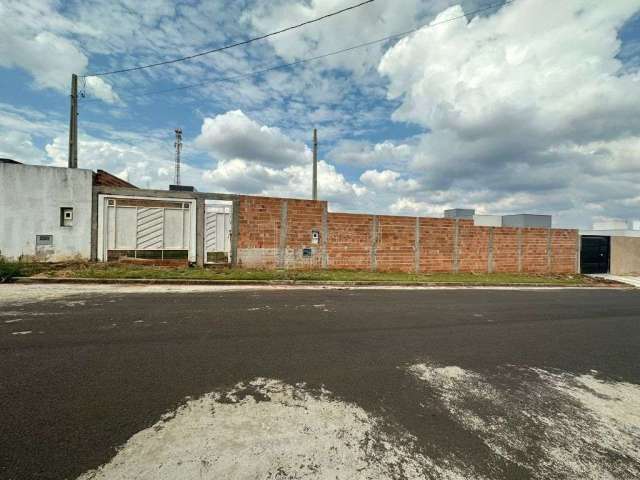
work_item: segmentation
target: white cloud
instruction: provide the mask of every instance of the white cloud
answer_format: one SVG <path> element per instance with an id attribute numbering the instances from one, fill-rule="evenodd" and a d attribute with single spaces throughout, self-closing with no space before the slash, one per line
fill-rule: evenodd
<path id="1" fill-rule="evenodd" d="M 0 29 L 3 33 L 3 40 L 0 44 L 0 66 L 11 68 L 16 67 L 24 70 L 31 74 L 36 88 L 50 88 L 63 92 L 69 92 L 72 73 L 82 74 L 88 65 L 87 55 L 69 38 L 64 34 L 79 33 L 91 33 L 85 28 L 79 27 L 69 20 L 56 12 L 51 2 L 45 1 L 40 3 L 27 1 L 0 5 Z M 90 78 L 87 87 L 95 96 L 109 103 L 114 103 L 119 99 L 110 86 L 102 78 Z"/>
<path id="2" fill-rule="evenodd" d="M 326 53 L 403 31 L 413 28 L 427 15 L 446 5 L 446 1 L 426 2 L 419 0 L 403 0 L 401 8 L 394 2 L 375 2 L 327 20 L 269 39 L 277 54 L 287 60 L 291 60 Z M 268 32 L 309 20 L 343 8 L 347 5 L 341 0 L 312 0 L 308 2 L 300 2 L 296 0 L 280 0 L 271 2 L 260 2 L 245 16 L 258 32 Z M 361 74 L 373 68 L 382 53 L 383 44 L 378 44 L 365 49 L 329 58 L 323 61 L 327 66 L 344 68 Z"/>
<path id="3" fill-rule="evenodd" d="M 640 74 L 625 69 L 617 57 L 621 46 L 616 32 L 640 7 L 639 3 L 622 0 L 607 2 L 576 0 L 557 2 L 550 0 L 517 0 L 490 16 L 474 18 L 470 23 L 455 21 L 433 28 L 424 28 L 398 43 L 385 54 L 378 69 L 389 81 L 389 97 L 402 102 L 393 115 L 394 120 L 415 123 L 430 131 L 421 136 L 408 168 L 430 191 L 447 190 L 458 193 L 460 203 L 478 191 L 477 205 L 517 207 L 525 205 L 559 215 L 574 222 L 585 222 L 579 217 L 590 213 L 582 206 L 598 195 L 602 203 L 610 199 L 610 191 L 629 192 L 628 183 L 640 181 L 640 171 L 629 158 L 640 137 Z M 462 7 L 456 6 L 443 11 L 434 21 L 438 22 L 462 14 Z M 619 208 L 619 203 L 608 201 L 609 208 Z"/>
<path id="4" fill-rule="evenodd" d="M 399 197 L 390 207 L 390 211 L 395 214 L 422 216 L 441 217 L 444 209 L 448 208 L 448 206 L 436 205 L 422 201 L 418 201 L 412 197 Z"/>
<path id="5" fill-rule="evenodd" d="M 205 118 L 202 126 L 201 133 L 196 140 L 196 145 L 221 159 L 232 159 L 236 158 L 271 166 L 284 166 L 292 164 L 305 163 L 309 164 L 311 160 L 311 152 L 305 144 L 293 140 L 282 133 L 278 128 L 261 125 L 248 117 L 239 109 L 215 116 L 214 118 Z"/>
<path id="6" fill-rule="evenodd" d="M 0 158 L 10 158 L 25 163 L 36 163 L 42 161 L 45 153 L 34 145 L 32 136 L 27 133 L 15 131 L 7 131 L 0 138 Z"/>
<path id="7" fill-rule="evenodd" d="M 331 159 L 337 163 L 359 166 L 368 166 L 381 165 L 385 166 L 398 165 L 405 167 L 412 157 L 414 153 L 414 146 L 406 144 L 395 144 L 390 141 L 386 141 L 372 145 L 368 142 L 348 140 L 340 142 L 331 152 L 330 155 Z"/>
<path id="8" fill-rule="evenodd" d="M 373 189 L 392 192 L 400 194 L 416 190 L 420 188 L 420 184 L 414 179 L 401 179 L 401 174 L 391 170 L 385 170 L 381 171 L 375 170 L 367 170 L 360 176 L 360 180 L 364 185 Z"/>

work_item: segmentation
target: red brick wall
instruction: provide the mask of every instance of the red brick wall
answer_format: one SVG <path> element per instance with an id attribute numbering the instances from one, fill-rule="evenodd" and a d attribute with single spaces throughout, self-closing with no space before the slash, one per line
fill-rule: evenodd
<path id="1" fill-rule="evenodd" d="M 238 263 L 245 267 L 275 268 L 281 266 L 284 258 L 284 268 L 321 268 L 370 270 L 373 256 L 376 270 L 414 272 L 416 267 L 416 217 L 377 216 L 375 243 L 373 233 L 374 215 L 326 213 L 326 233 L 322 222 L 327 208 L 326 202 L 315 201 L 241 196 L 239 202 Z M 577 231 L 560 229 L 493 227 L 476 227 L 471 220 L 457 220 L 457 249 L 456 244 L 456 220 L 420 217 L 419 222 L 419 272 L 454 272 L 456 263 L 460 272 L 488 272 L 491 251 L 493 272 L 554 273 L 576 273 Z M 285 244 L 280 244 L 282 206 L 286 200 L 287 218 Z M 314 229 L 320 232 L 320 244 L 312 244 L 311 233 Z M 302 257 L 304 248 L 311 248 L 311 257 Z"/>
<path id="2" fill-rule="evenodd" d="M 312 244 L 312 231 L 322 232 L 322 220 L 323 212 L 326 207 L 326 202 L 306 200 L 299 200 L 287 199 L 287 230 L 285 254 L 285 268 L 318 268 L 322 267 L 322 243 Z M 303 248 L 311 248 L 313 254 L 309 257 L 303 257 Z"/>
<path id="3" fill-rule="evenodd" d="M 518 272 L 518 229 L 510 227 L 502 227 L 500 228 L 493 228 L 493 271 L 499 273 Z"/>
<path id="4" fill-rule="evenodd" d="M 578 232 L 576 230 L 564 229 L 553 229 L 552 231 L 552 273 L 575 273 L 577 268 L 577 261 L 576 257 L 577 253 Z"/>
<path id="5" fill-rule="evenodd" d="M 335 269 L 356 269 L 367 270 L 371 268 L 371 254 L 373 217 L 369 215 L 348 214 L 340 213 L 328 213 L 328 267 Z"/>
<path id="6" fill-rule="evenodd" d="M 455 221 L 450 219 L 443 219 L 420 217 L 420 273 L 441 272 L 449 272 L 453 271 L 454 259 L 454 235 Z"/>
<path id="7" fill-rule="evenodd" d="M 282 199 L 276 198 L 241 196 L 238 203 L 238 214 L 239 226 L 237 246 L 238 252 L 238 264 L 247 267 L 258 267 L 273 268 L 277 266 L 277 260 L 280 226 L 280 218 Z"/>
<path id="8" fill-rule="evenodd" d="M 415 270 L 415 217 L 385 216 L 377 216 L 376 270 L 381 271 L 401 271 L 410 272 Z"/>
<path id="9" fill-rule="evenodd" d="M 533 273 L 549 273 L 548 256 L 547 251 L 549 230 L 542 228 L 522 228 L 522 263 L 524 272 Z"/>
<path id="10" fill-rule="evenodd" d="M 474 226 L 472 220 L 459 220 L 458 231 L 458 244 L 459 272 L 465 272 L 482 273 L 488 271 L 490 227 L 486 227 Z"/>

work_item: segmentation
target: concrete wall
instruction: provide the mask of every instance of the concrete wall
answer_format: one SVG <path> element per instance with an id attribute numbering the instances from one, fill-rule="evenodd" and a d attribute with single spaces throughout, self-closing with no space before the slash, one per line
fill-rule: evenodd
<path id="1" fill-rule="evenodd" d="M 35 259 L 45 261 L 62 261 L 75 258 L 89 259 L 91 251 L 92 180 L 93 172 L 89 170 L 0 163 L 0 253 L 3 257 L 11 259 Z M 73 226 L 60 226 L 60 207 L 73 207 Z M 53 245 L 36 248 L 36 235 L 53 235 Z"/>
<path id="2" fill-rule="evenodd" d="M 640 238 L 636 237 L 621 237 L 611 236 L 611 250 L 610 273 L 616 275 L 640 275 Z"/>

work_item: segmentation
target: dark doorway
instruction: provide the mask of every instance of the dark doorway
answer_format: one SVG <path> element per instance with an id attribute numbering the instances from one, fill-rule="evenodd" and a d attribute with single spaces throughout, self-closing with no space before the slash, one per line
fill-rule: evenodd
<path id="1" fill-rule="evenodd" d="M 580 257 L 581 269 L 581 273 L 590 274 L 605 273 L 609 273 L 610 257 L 610 237 L 606 236 L 581 236 L 581 252 Z"/>

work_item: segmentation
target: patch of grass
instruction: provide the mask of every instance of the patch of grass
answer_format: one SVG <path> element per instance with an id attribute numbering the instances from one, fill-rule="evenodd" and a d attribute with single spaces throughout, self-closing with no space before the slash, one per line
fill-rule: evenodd
<path id="1" fill-rule="evenodd" d="M 0 258 L 0 283 L 11 282 L 15 277 L 30 276 L 47 271 L 52 269 L 52 265 L 33 262 L 12 262 L 6 261 Z"/>
<path id="2" fill-rule="evenodd" d="M 31 273 L 42 276 L 76 278 L 123 279 L 175 279 L 260 281 L 269 280 L 299 281 L 360 282 L 375 282 L 404 283 L 408 284 L 428 282 L 433 283 L 460 283 L 473 285 L 526 284 L 569 285 L 581 285 L 595 282 L 591 278 L 580 275 L 545 275 L 488 273 L 449 273 L 415 274 L 396 272 L 380 272 L 337 270 L 314 271 L 310 270 L 281 270 L 189 268 L 145 266 L 133 265 L 93 263 L 83 263 Z M 22 271 L 21 275 L 29 276 Z"/>

